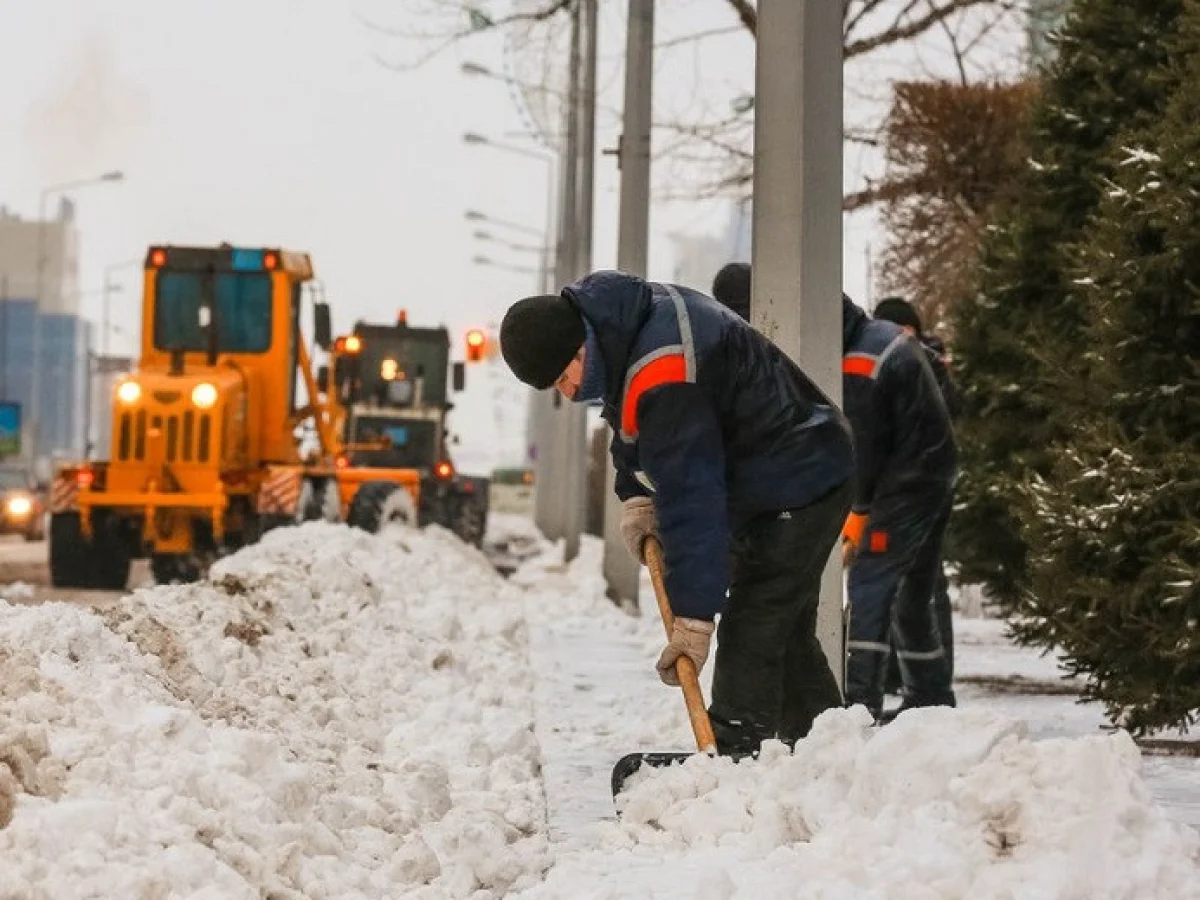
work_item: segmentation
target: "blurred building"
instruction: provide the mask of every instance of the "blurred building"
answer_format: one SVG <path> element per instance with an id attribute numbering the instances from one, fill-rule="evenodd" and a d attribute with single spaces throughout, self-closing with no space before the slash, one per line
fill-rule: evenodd
<path id="1" fill-rule="evenodd" d="M 25 220 L 0 207 L 0 400 L 21 403 L 24 423 L 23 452 L 26 457 L 42 461 L 57 456 L 78 456 L 83 450 L 88 361 L 92 340 L 91 326 L 79 316 L 78 265 L 79 240 L 72 202 L 62 199 L 55 218 L 42 223 L 40 237 L 38 221 Z M 40 239 L 44 262 L 39 309 L 37 261 Z M 36 427 L 37 444 L 34 448 L 32 436 Z"/>

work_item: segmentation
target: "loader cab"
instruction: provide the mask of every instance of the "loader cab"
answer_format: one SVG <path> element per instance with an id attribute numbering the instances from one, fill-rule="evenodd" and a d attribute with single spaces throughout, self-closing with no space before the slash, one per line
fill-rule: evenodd
<path id="1" fill-rule="evenodd" d="M 336 353 L 335 378 L 339 399 L 350 411 L 346 424 L 351 464 L 373 468 L 414 468 L 431 473 L 447 461 L 446 415 L 452 407 L 448 397 L 449 335 L 447 329 L 409 327 L 405 319 L 395 325 L 382 326 L 357 322 L 351 335 L 338 341 L 342 348 L 352 348 L 352 352 Z"/>
<path id="2" fill-rule="evenodd" d="M 301 360 L 300 316 L 303 287 L 314 277 L 308 254 L 268 248 L 241 248 L 224 245 L 212 248 L 153 246 L 146 256 L 140 373 L 169 376 L 185 395 L 193 391 L 192 382 L 211 386 L 215 407 L 231 377 L 240 384 L 240 408 L 231 413 L 243 421 L 237 431 L 244 435 L 244 455 L 248 462 L 295 462 L 299 455 L 289 422 L 295 408 L 297 370 Z"/>

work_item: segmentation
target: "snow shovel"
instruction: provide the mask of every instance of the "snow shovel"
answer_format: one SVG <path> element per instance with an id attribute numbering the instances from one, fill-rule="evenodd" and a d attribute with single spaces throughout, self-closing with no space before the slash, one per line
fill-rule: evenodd
<path id="1" fill-rule="evenodd" d="M 689 718 L 699 752 L 716 754 L 716 741 L 702 693 L 695 665 L 689 657 L 682 656 L 676 661 L 675 671 L 681 685 Z M 612 771 L 611 786 L 614 798 L 620 793 L 626 780 L 643 766 L 665 767 L 689 758 L 693 754 L 686 752 L 629 753 L 616 763 Z M 659 610 L 668 639 L 671 635 L 674 621 L 664 582 L 664 566 L 661 543 L 654 537 L 648 537 L 645 543 L 645 554 Z"/>

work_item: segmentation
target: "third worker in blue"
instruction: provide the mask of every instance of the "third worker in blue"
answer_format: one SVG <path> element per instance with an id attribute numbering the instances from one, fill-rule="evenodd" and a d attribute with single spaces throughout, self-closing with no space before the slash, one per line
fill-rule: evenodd
<path id="1" fill-rule="evenodd" d="M 905 693 L 902 708 L 955 704 L 949 669 L 932 603 L 946 521 L 945 514 L 956 472 L 956 452 L 949 413 L 924 350 L 917 340 L 892 322 L 874 320 L 843 294 L 843 406 L 853 428 L 856 463 L 854 503 L 844 529 L 850 610 L 845 701 L 865 705 L 878 720 L 881 715 L 890 635 L 895 644 Z M 750 266 L 732 262 L 719 272 L 713 284 L 714 297 L 731 308 L 749 315 Z"/>

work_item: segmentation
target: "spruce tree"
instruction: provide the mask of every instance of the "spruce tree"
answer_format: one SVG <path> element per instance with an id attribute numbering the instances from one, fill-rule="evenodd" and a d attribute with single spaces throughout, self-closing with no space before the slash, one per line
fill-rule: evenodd
<path id="1" fill-rule="evenodd" d="M 1012 609 L 1028 582 L 1028 543 L 1021 527 L 1025 485 L 1037 474 L 1047 475 L 1052 464 L 1048 449 L 1065 436 L 1069 424 L 1058 411 L 1064 375 L 1069 376 L 1081 351 L 1083 313 L 1069 292 L 1067 247 L 1079 238 L 1100 197 L 1102 181 L 1112 165 L 1104 155 L 1115 134 L 1153 122 L 1163 103 L 1166 36 L 1174 32 L 1182 0 L 1077 0 L 1060 35 L 1058 56 L 1044 76 L 1042 91 L 1031 116 L 1031 157 L 1014 200 L 985 243 L 979 292 L 957 304 L 953 321 L 955 363 L 966 406 L 959 433 L 962 471 L 948 549 L 964 580 L 982 582 L 993 599 Z"/>
<path id="2" fill-rule="evenodd" d="M 1160 121 L 1113 140 L 1101 167 L 1115 174 L 1104 186 L 1096 212 L 1071 256 L 1066 300 L 1082 319 L 1080 352 L 1075 359 L 1075 388 L 1061 392 L 1059 442 L 1049 450 L 1046 473 L 1027 487 L 1023 512 L 1030 578 L 1016 623 L 1022 640 L 1062 648 L 1072 669 L 1088 677 L 1087 693 L 1106 702 L 1111 718 L 1135 730 L 1192 724 L 1200 714 L 1200 403 L 1200 107 L 1200 0 L 1186 0 L 1177 35 L 1165 41 L 1171 60 L 1158 75 L 1173 91 Z"/>

